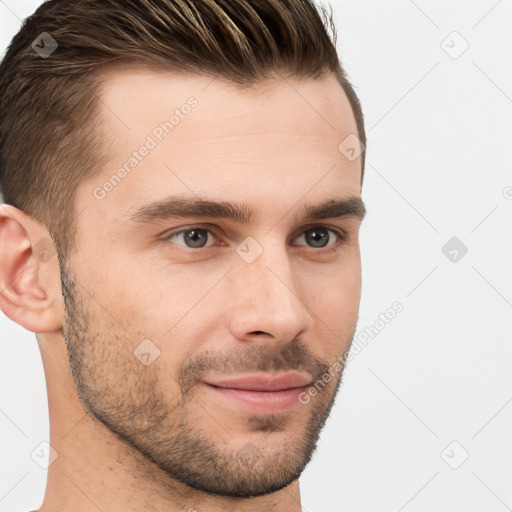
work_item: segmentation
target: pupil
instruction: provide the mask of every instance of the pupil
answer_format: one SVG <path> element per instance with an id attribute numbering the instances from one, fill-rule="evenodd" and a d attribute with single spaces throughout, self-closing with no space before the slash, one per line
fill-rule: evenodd
<path id="1" fill-rule="evenodd" d="M 186 231 L 186 241 L 188 246 L 195 248 L 204 246 L 207 240 L 206 233 L 206 229 L 195 229 Z"/>
<path id="2" fill-rule="evenodd" d="M 325 228 L 321 228 L 319 229 L 313 229 L 308 232 L 312 236 L 306 236 L 308 239 L 308 243 L 311 242 L 311 245 L 315 247 L 322 247 L 326 246 L 329 240 L 329 237 Z"/>

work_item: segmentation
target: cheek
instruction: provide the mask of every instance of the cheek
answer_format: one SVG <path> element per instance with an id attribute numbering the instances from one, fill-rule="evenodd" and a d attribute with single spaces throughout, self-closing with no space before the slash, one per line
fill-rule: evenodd
<path id="1" fill-rule="evenodd" d="M 111 264 L 109 268 L 105 265 L 100 269 L 94 278 L 95 288 L 99 290 L 101 297 L 100 302 L 116 313 L 119 321 L 131 332 L 135 329 L 142 331 L 146 334 L 163 335 L 175 324 L 188 313 L 207 291 L 211 284 L 208 280 L 197 278 L 193 272 L 185 272 L 177 268 L 162 267 L 150 258 L 146 261 L 140 258 L 130 261 L 123 261 L 116 258 L 117 264 Z"/>
<path id="2" fill-rule="evenodd" d="M 329 360 L 338 356 L 351 341 L 357 325 L 361 292 L 361 270 L 359 262 L 356 258 L 351 265 L 346 264 L 337 266 L 329 269 L 327 274 L 316 272 L 302 272 L 301 279 L 302 296 L 305 303 L 313 314 L 313 319 L 315 323 L 315 332 L 325 340 Z"/>
<path id="3" fill-rule="evenodd" d="M 132 350 L 148 338 L 156 346 L 155 351 L 159 355 L 155 360 L 156 366 L 167 369 L 159 375 L 165 381 L 170 375 L 175 375 L 181 364 L 203 343 L 208 333 L 214 332 L 215 328 L 219 321 L 218 311 L 222 303 L 212 288 L 225 272 L 213 272 L 208 275 L 176 268 L 141 267 L 136 270 L 120 272 L 110 276 L 108 281 L 109 295 L 104 297 L 105 302 L 117 320 L 130 335 Z M 171 378 L 167 384 L 174 385 L 175 381 Z M 145 342 L 151 349 L 151 343 Z M 146 352 L 141 347 L 140 352 Z M 120 325 L 118 330 L 122 332 Z"/>
<path id="4" fill-rule="evenodd" d="M 341 259 L 338 263 L 302 266 L 297 273 L 304 300 L 315 312 L 326 312 L 342 319 L 348 319 L 358 313 L 362 282 L 360 261 L 357 254 L 351 254 L 349 258 Z"/>

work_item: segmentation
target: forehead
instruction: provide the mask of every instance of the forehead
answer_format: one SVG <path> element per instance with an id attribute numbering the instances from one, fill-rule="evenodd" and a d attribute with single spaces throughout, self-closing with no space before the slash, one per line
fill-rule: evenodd
<path id="1" fill-rule="evenodd" d="M 346 137 L 357 132 L 357 126 L 347 97 L 333 74 L 317 79 L 274 79 L 243 89 L 232 83 L 199 75 L 188 75 L 144 69 L 116 71 L 105 77 L 99 90 L 100 112 L 105 139 L 109 145 L 109 161 L 94 178 L 83 183 L 78 192 L 79 211 L 88 206 L 87 216 L 95 215 L 97 219 L 119 221 L 140 204 L 174 194 L 194 194 L 203 198 L 273 204 L 286 191 L 291 203 L 296 203 L 309 187 L 313 195 L 326 196 L 335 186 L 339 195 L 360 195 L 360 158 L 350 161 L 337 149 Z"/>

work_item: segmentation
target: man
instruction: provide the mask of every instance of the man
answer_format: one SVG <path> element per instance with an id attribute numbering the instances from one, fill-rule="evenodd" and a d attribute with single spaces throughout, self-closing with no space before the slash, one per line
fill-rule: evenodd
<path id="1" fill-rule="evenodd" d="M 6 316 L 36 334 L 47 379 L 50 421 L 47 489 L 39 512 L 132 511 L 301 511 L 298 478 L 310 460 L 340 385 L 345 358 L 355 331 L 360 298 L 361 272 L 358 232 L 365 210 L 361 195 L 364 162 L 365 132 L 360 104 L 340 65 L 326 21 L 309 0 L 58 0 L 44 3 L 16 34 L 0 68 L 0 181 L 5 201 L 0 210 L 0 305 Z"/>

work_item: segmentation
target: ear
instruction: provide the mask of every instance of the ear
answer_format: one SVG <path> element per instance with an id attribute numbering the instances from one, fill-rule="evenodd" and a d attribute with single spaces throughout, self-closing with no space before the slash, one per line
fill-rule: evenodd
<path id="1" fill-rule="evenodd" d="M 45 227 L 24 212 L 10 205 L 0 203 L 0 307 L 6 316 L 26 329 L 36 333 L 52 332 L 59 331 L 62 325 L 64 307 L 60 281 L 60 270 L 56 250 L 51 237 Z"/>

